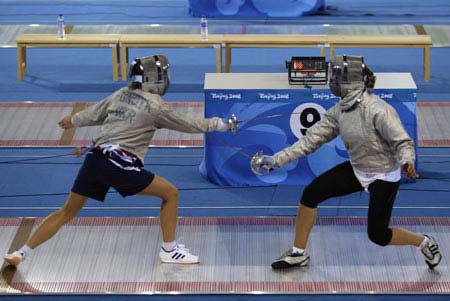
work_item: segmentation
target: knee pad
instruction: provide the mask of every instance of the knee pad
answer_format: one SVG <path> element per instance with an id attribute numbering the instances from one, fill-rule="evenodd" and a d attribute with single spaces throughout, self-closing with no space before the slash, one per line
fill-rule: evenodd
<path id="1" fill-rule="evenodd" d="M 387 246 L 391 240 L 392 236 L 392 230 L 389 228 L 382 229 L 378 228 L 370 228 L 369 226 L 368 231 L 368 236 L 371 241 L 376 244 L 382 246 Z"/>

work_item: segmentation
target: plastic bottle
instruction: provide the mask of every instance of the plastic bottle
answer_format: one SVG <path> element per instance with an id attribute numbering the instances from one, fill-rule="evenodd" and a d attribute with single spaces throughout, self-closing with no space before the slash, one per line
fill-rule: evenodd
<path id="1" fill-rule="evenodd" d="M 200 30 L 201 40 L 205 40 L 204 41 L 208 40 L 208 22 L 206 17 L 204 16 L 202 16 L 200 22 Z"/>
<path id="2" fill-rule="evenodd" d="M 63 14 L 60 14 L 57 19 L 58 33 L 58 39 L 62 39 L 61 40 L 65 39 L 65 25 L 64 18 Z"/>

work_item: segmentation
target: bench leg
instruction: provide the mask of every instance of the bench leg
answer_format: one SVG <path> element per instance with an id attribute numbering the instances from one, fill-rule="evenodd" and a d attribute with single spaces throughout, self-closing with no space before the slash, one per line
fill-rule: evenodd
<path id="1" fill-rule="evenodd" d="M 113 80 L 116 81 L 117 81 L 119 76 L 120 70 L 120 53 L 119 48 L 117 44 L 115 44 L 111 47 L 112 49 L 112 60 L 113 76 Z"/>
<path id="2" fill-rule="evenodd" d="M 26 57 L 26 47 L 22 45 L 18 44 L 17 47 L 17 76 L 18 80 L 22 80 L 27 71 L 26 66 L 27 66 Z"/>
<path id="3" fill-rule="evenodd" d="M 216 48 L 216 73 L 222 73 L 222 49 L 221 45 L 217 45 L 213 46 Z"/>
<path id="4" fill-rule="evenodd" d="M 427 45 L 424 49 L 424 77 L 426 82 L 429 82 L 430 80 L 430 47 L 428 46 Z"/>
<path id="5" fill-rule="evenodd" d="M 320 55 L 324 57 L 326 56 L 325 50 L 325 46 L 323 46 L 322 48 L 321 46 Z"/>
<path id="6" fill-rule="evenodd" d="M 225 72 L 227 73 L 231 72 L 231 47 L 228 45 L 226 45 L 225 52 L 226 57 L 226 61 L 225 64 L 226 64 L 225 68 Z"/>
<path id="7" fill-rule="evenodd" d="M 334 58 L 334 47 L 330 46 L 329 52 L 330 60 L 333 56 Z"/>
<path id="8" fill-rule="evenodd" d="M 121 48 L 121 76 L 123 81 L 125 81 L 127 80 L 128 72 L 128 47 L 124 45 L 122 45 Z"/>

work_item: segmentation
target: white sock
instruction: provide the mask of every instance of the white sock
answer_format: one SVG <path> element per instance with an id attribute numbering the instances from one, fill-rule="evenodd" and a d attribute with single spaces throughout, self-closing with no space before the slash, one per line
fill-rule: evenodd
<path id="1" fill-rule="evenodd" d="M 428 244 L 430 240 L 429 238 L 425 236 L 423 241 L 422 242 L 419 246 L 420 249 L 423 249 Z"/>
<path id="2" fill-rule="evenodd" d="M 306 251 L 304 249 L 298 248 L 294 246 L 292 248 L 292 253 L 295 253 L 302 254 Z"/>
<path id="3" fill-rule="evenodd" d="M 170 252 L 176 248 L 177 244 L 176 240 L 171 242 L 162 242 L 162 247 L 165 251 Z"/>
<path id="4" fill-rule="evenodd" d="M 24 258 L 30 255 L 30 253 L 34 250 L 32 249 L 27 245 L 25 245 L 21 247 L 18 251 L 23 254 L 23 256 Z"/>

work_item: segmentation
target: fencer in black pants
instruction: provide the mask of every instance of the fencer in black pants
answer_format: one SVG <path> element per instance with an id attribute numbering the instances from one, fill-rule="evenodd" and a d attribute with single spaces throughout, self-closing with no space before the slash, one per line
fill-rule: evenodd
<path id="1" fill-rule="evenodd" d="M 363 57 L 338 55 L 331 59 L 330 66 L 330 77 L 329 86 L 332 93 L 339 98 L 339 102 L 328 110 L 320 120 L 307 130 L 305 135 L 292 145 L 283 149 L 272 156 L 264 156 L 253 162 L 257 162 L 259 168 L 263 168 L 269 171 L 283 166 L 318 149 L 322 145 L 340 135 L 349 155 L 349 161 L 339 164 L 315 179 L 305 188 L 297 214 L 293 247 L 272 263 L 274 269 L 308 265 L 310 258 L 306 251 L 308 239 L 317 215 L 317 206 L 322 202 L 332 197 L 337 197 L 364 190 L 370 192 L 370 199 L 367 226 L 368 238 L 379 246 L 396 245 L 409 245 L 419 247 L 425 257 L 425 261 L 431 269 L 439 264 L 441 257 L 436 241 L 433 237 L 412 232 L 402 228 L 394 227 L 390 228 L 389 224 L 402 173 L 408 178 L 417 178 L 418 176 L 414 167 L 415 153 L 413 141 L 403 127 L 397 113 L 393 107 L 372 93 L 376 77 L 364 62 Z"/>

